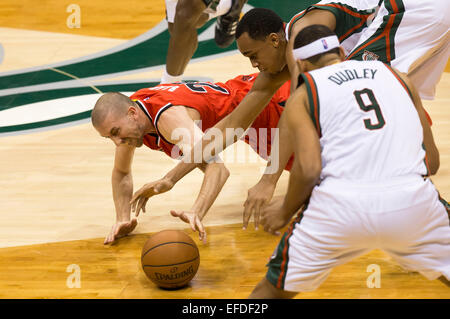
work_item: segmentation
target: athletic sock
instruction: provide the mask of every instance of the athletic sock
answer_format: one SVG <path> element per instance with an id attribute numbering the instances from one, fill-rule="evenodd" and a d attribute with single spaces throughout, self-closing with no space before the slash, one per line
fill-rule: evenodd
<path id="1" fill-rule="evenodd" d="M 168 83 L 180 82 L 183 74 L 175 76 L 169 75 L 165 67 L 163 73 L 163 74 L 161 78 L 161 84 Z"/>

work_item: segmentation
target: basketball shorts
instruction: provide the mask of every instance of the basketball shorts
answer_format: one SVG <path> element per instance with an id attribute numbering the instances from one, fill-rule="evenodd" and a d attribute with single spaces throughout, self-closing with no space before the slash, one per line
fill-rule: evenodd
<path id="1" fill-rule="evenodd" d="M 267 279 L 276 287 L 287 291 L 304 292 L 316 290 L 335 267 L 345 263 L 374 249 L 379 249 L 385 252 L 406 270 L 419 272 L 427 278 L 433 280 L 443 275 L 450 281 L 450 226 L 449 215 L 434 186 L 430 181 L 418 177 L 404 178 L 378 184 L 358 184 L 327 178 L 318 186 L 313 191 L 306 209 L 296 218 L 282 238 L 268 264 Z"/>
<path id="2" fill-rule="evenodd" d="M 347 58 L 361 60 L 379 60 L 387 62 L 400 71 L 409 74 L 422 99 L 434 99 L 436 86 L 444 70 L 450 54 L 449 30 L 450 26 L 450 8 L 448 0 L 425 0 L 421 1 L 413 0 L 385 0 L 380 7 L 378 12 L 370 26 L 364 29 L 358 42 Z"/>

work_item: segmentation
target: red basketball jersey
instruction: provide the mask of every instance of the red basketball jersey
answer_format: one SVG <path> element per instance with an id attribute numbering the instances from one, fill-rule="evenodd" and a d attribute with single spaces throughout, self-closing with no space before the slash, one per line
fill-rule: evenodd
<path id="1" fill-rule="evenodd" d="M 202 82 L 182 83 L 161 84 L 154 87 L 142 89 L 133 94 L 130 98 L 137 103 L 150 119 L 157 130 L 157 134 L 147 134 L 144 138 L 144 144 L 152 149 L 163 151 L 168 155 L 176 159 L 182 154 L 177 146 L 167 141 L 158 129 L 158 120 L 163 112 L 173 106 L 183 106 L 192 108 L 198 111 L 202 121 L 201 129 L 205 131 L 213 126 L 236 108 L 251 88 L 259 73 L 248 75 L 242 75 L 223 83 Z M 285 103 L 289 96 L 290 82 L 287 82 L 276 92 L 267 106 L 254 121 L 251 127 L 256 130 L 256 139 L 254 134 L 246 135 L 243 139 L 261 156 L 266 159 L 270 153 L 271 135 L 271 129 L 276 128 Z M 266 130 L 267 134 L 260 137 Z M 288 165 L 290 169 L 292 158 Z"/>

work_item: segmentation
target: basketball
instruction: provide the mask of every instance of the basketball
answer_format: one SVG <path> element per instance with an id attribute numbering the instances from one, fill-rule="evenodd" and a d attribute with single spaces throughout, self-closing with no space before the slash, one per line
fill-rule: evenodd
<path id="1" fill-rule="evenodd" d="M 196 274 L 199 266 L 200 260 L 199 251 L 195 242 L 185 232 L 177 230 L 165 230 L 152 235 L 146 242 L 143 247 L 141 255 L 141 263 L 146 276 L 153 282 L 160 287 L 173 289 L 182 287 L 188 284 Z"/>

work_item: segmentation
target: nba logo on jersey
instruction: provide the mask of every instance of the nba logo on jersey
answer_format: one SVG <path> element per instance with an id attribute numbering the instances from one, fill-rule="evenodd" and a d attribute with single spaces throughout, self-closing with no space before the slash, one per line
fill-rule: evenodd
<path id="1" fill-rule="evenodd" d="M 328 45 L 325 39 L 320 40 L 322 41 L 323 46 L 325 50 L 328 49 Z"/>

